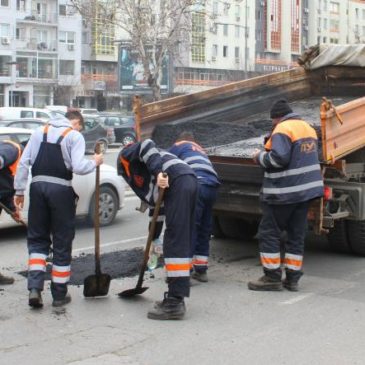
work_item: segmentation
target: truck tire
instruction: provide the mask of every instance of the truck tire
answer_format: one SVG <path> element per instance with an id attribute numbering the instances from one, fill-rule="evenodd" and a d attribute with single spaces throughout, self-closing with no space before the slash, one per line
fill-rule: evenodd
<path id="1" fill-rule="evenodd" d="M 228 238 L 235 239 L 243 239 L 241 240 L 251 239 L 255 235 L 256 231 L 251 224 L 247 221 L 239 218 L 227 217 L 219 216 L 218 219 L 219 225 L 223 234 Z"/>
<path id="2" fill-rule="evenodd" d="M 348 227 L 348 232 L 349 244 L 352 251 L 354 253 L 357 255 L 365 256 L 365 221 L 347 221 Z"/>
<path id="3" fill-rule="evenodd" d="M 218 218 L 217 216 L 213 216 L 212 223 L 212 235 L 216 238 L 226 238 L 226 237 L 222 231 L 221 227 L 220 227 Z"/>
<path id="4" fill-rule="evenodd" d="M 335 221 L 335 223 L 334 227 L 330 229 L 328 234 L 327 237 L 329 244 L 332 250 L 338 252 L 343 253 L 347 253 L 351 252 L 351 250 L 347 233 L 347 224 L 348 222 L 344 220 L 337 220 L 339 221 Z"/>

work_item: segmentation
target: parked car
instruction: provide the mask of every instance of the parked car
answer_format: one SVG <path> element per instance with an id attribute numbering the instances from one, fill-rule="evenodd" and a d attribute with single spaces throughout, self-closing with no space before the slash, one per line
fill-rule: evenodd
<path id="1" fill-rule="evenodd" d="M 86 151 L 89 153 L 93 153 L 97 142 L 101 143 L 101 148 L 103 152 L 107 150 L 109 143 L 115 143 L 115 138 L 114 131 L 110 128 L 104 127 L 101 123 L 97 121 L 95 116 L 84 116 L 85 122 L 85 129 L 81 131 L 85 139 L 86 147 Z M 0 126 L 7 127 L 13 127 L 31 129 L 35 129 L 43 125 L 48 122 L 41 119 L 25 119 L 5 120 L 0 120 Z"/>
<path id="2" fill-rule="evenodd" d="M 47 105 L 44 107 L 48 110 L 57 112 L 61 112 L 66 113 L 68 111 L 68 107 L 64 105 Z"/>
<path id="3" fill-rule="evenodd" d="M 75 110 L 79 110 L 82 115 L 86 114 L 90 115 L 90 114 L 94 115 L 98 115 L 99 113 L 97 109 L 89 108 L 80 108 Z"/>
<path id="4" fill-rule="evenodd" d="M 51 118 L 53 114 L 52 115 L 53 112 L 46 109 L 33 108 L 27 107 L 0 107 L 0 120 L 4 120 L 28 118 L 34 118 L 41 119 L 46 121 L 50 119 Z"/>
<path id="5" fill-rule="evenodd" d="M 125 188 L 125 182 L 118 176 L 115 168 L 104 164 L 100 166 L 100 225 L 105 226 L 110 225 L 114 220 L 117 213 L 124 206 Z M 95 185 L 95 172 L 87 175 L 74 175 L 72 183 L 74 189 L 79 198 L 76 214 L 79 217 L 86 218 L 91 223 L 93 222 L 95 198 L 94 199 Z M 31 135 L 32 131 L 25 129 L 5 127 L 0 127 L 0 140 L 12 140 L 18 143 L 29 139 Z M 0 216 L 0 228 L 3 228 L 17 225 L 4 211 Z M 25 195 L 25 204 L 22 215 L 27 221 L 29 198 L 29 183 Z"/>
<path id="6" fill-rule="evenodd" d="M 106 151 L 109 143 L 115 143 L 115 138 L 114 131 L 110 128 L 105 127 L 98 119 L 96 115 L 83 115 L 85 127 L 83 131 L 81 132 L 84 136 L 86 144 L 86 152 L 94 152 L 96 143 L 98 142 L 101 143 L 101 147 L 102 151 Z"/>
<path id="7" fill-rule="evenodd" d="M 4 120 L 0 120 L 0 126 L 3 127 L 12 127 L 17 128 L 32 129 L 32 130 L 37 128 L 45 124 L 46 123 L 45 121 L 41 119 L 29 118 L 24 118 L 22 119 Z"/>
<path id="8" fill-rule="evenodd" d="M 136 138 L 135 123 L 133 116 L 129 116 L 113 115 L 106 114 L 104 115 L 100 115 L 98 119 L 100 121 L 107 127 L 113 128 L 116 140 L 116 142 L 121 143 L 125 145 L 136 142 Z"/>

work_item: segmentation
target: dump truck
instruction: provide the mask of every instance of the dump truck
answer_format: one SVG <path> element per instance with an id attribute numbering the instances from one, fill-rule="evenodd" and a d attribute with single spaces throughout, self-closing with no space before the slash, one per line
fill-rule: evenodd
<path id="1" fill-rule="evenodd" d="M 255 120 L 255 115 L 264 112 L 268 117 L 271 104 L 280 98 L 284 98 L 291 102 L 315 98 L 319 100 L 315 106 L 311 105 L 308 111 L 315 115 L 314 125 L 319 135 L 320 150 L 319 154 L 325 186 L 324 198 L 313 201 L 308 216 L 310 226 L 315 233 L 327 235 L 330 246 L 337 251 L 365 255 L 365 96 L 365 64 L 360 59 L 364 57 L 365 47 L 354 46 L 349 48 L 332 47 L 323 52 L 319 49 L 310 52 L 301 59 L 303 65 L 286 71 L 264 75 L 217 87 L 208 90 L 175 97 L 143 105 L 139 96 L 135 97 L 134 110 L 142 138 L 152 137 L 160 147 L 166 148 L 173 143 L 179 131 L 193 128 L 195 132 L 204 126 L 205 136 L 210 133 L 211 139 L 217 141 L 215 145 L 206 146 L 197 139 L 208 151 L 209 156 L 220 178 L 221 184 L 214 210 L 214 235 L 221 237 L 238 238 L 249 238 L 256 233 L 261 214 L 260 201 L 259 197 L 263 179 L 263 169 L 254 163 L 245 149 L 253 145 L 242 143 L 236 131 L 237 125 L 245 125 L 248 129 Z M 229 133 L 232 128 L 234 140 L 220 146 L 222 134 Z M 335 106 L 331 99 L 343 97 L 348 101 Z M 261 147 L 264 138 L 257 136 Z M 263 120 L 270 129 L 270 120 Z M 214 131 L 223 125 L 218 134 Z"/>

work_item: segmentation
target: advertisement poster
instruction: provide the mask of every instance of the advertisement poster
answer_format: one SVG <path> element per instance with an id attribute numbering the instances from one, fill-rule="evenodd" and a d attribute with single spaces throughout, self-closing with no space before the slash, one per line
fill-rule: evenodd
<path id="1" fill-rule="evenodd" d="M 147 93 L 151 92 L 151 88 L 148 85 L 147 79 L 144 74 L 144 70 L 142 62 L 138 54 L 130 51 L 130 49 L 121 47 L 120 50 L 120 55 L 119 59 L 120 65 L 120 91 L 125 92 L 143 92 Z M 169 69 L 168 64 L 168 57 L 166 57 L 163 63 L 162 68 L 161 89 L 161 93 L 168 93 L 168 73 Z"/>

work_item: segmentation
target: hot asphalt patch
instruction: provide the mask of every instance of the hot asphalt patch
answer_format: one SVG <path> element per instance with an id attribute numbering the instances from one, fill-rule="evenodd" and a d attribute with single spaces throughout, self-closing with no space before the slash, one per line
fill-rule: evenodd
<path id="1" fill-rule="evenodd" d="M 138 275 L 143 258 L 143 249 L 139 248 L 134 248 L 127 250 L 117 251 L 106 253 L 101 255 L 101 269 L 102 273 L 109 274 L 113 279 L 117 278 L 130 277 Z M 71 265 L 72 269 L 71 279 L 69 284 L 74 285 L 83 285 L 84 280 L 87 276 L 95 274 L 95 263 L 93 254 L 81 254 L 79 257 L 73 258 Z M 47 264 L 46 280 L 51 280 L 51 274 L 50 276 L 52 266 Z M 28 271 L 22 271 L 18 273 L 27 278 Z"/>

